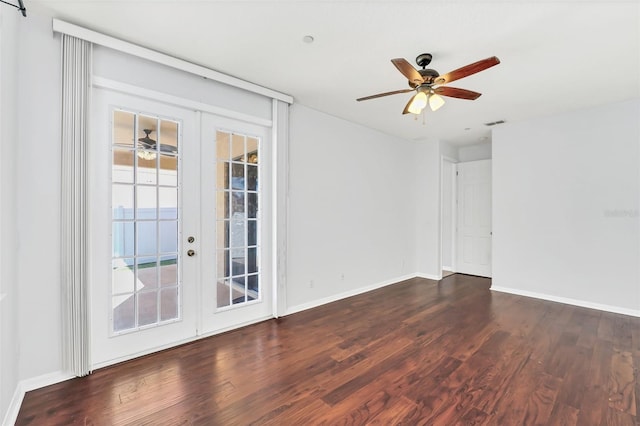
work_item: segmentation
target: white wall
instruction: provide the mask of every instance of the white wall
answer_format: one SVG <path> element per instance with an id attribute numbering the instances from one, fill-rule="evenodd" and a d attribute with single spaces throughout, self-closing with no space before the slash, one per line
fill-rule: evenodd
<path id="1" fill-rule="evenodd" d="M 440 205 L 441 147 L 439 141 L 427 141 L 416 144 L 414 159 L 415 177 L 415 188 L 413 197 L 415 198 L 415 233 L 414 237 L 416 257 L 416 270 L 419 275 L 432 279 L 436 279 L 441 275 L 440 244 Z"/>
<path id="2" fill-rule="evenodd" d="M 626 102 L 519 123 L 508 124 L 495 128 L 493 135 L 493 286 L 509 291 L 571 301 L 575 303 L 640 315 L 640 220 L 639 216 L 640 170 L 640 100 Z"/>
<path id="3" fill-rule="evenodd" d="M 18 136 L 17 115 L 18 61 L 18 46 L 16 42 L 19 38 L 19 28 L 21 16 L 15 10 L 2 6 L 0 10 L 0 300 L 0 421 L 4 419 L 18 382 L 18 353 L 17 314 L 18 292 L 16 264 L 16 247 L 18 242 L 16 232 L 16 212 L 15 208 L 16 192 L 16 171 L 15 164 Z"/>
<path id="4" fill-rule="evenodd" d="M 61 156 L 60 139 L 61 95 L 60 80 L 60 47 L 59 38 L 52 35 L 50 18 L 31 13 L 20 30 L 18 123 L 20 128 L 20 136 L 17 142 L 16 174 L 17 192 L 17 228 L 19 242 L 14 248 L 17 252 L 17 270 L 20 295 L 18 307 L 19 345 L 20 350 L 19 379 L 23 380 L 58 371 L 62 368 L 61 348 L 60 237 L 60 161 Z"/>
<path id="5" fill-rule="evenodd" d="M 215 81 L 207 79 L 179 70 L 104 47 L 96 45 L 93 50 L 94 60 L 93 75 L 157 91 L 187 99 L 225 108 L 229 110 L 241 112 L 248 115 L 267 119 L 271 119 L 271 99 L 257 94 L 237 89 Z"/>
<path id="6" fill-rule="evenodd" d="M 289 179 L 288 278 L 287 307 L 293 311 L 321 300 L 330 299 L 416 272 L 414 240 L 415 236 L 415 144 L 368 129 L 299 105 L 292 105 L 290 114 Z"/>
<path id="7" fill-rule="evenodd" d="M 462 146 L 458 148 L 458 158 L 460 162 L 467 162 L 481 160 L 492 159 L 492 146 L 491 142 L 483 142 L 477 144 L 466 146 Z"/>

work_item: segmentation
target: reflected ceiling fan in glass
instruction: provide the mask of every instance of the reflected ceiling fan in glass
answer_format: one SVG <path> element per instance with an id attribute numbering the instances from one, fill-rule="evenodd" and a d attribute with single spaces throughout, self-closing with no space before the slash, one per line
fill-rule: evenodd
<path id="1" fill-rule="evenodd" d="M 149 136 L 152 131 L 153 133 L 153 129 L 143 129 L 145 136 L 138 139 L 140 149 L 138 150 L 137 154 L 139 158 L 146 160 L 154 160 L 157 156 L 158 148 L 158 144 L 161 153 L 173 154 L 177 154 L 177 147 L 170 145 L 163 144 L 159 144 Z"/>

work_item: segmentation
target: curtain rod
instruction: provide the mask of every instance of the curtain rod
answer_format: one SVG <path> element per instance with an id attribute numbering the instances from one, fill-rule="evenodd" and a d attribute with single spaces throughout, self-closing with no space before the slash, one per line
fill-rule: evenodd
<path id="1" fill-rule="evenodd" d="M 25 17 L 27 16 L 26 11 L 26 9 L 24 5 L 23 0 L 18 0 L 19 5 L 16 5 L 6 1 L 2 0 L 0 0 L 0 2 L 16 8 L 22 13 L 23 17 Z"/>
<path id="2" fill-rule="evenodd" d="M 183 71 L 255 93 L 291 104 L 293 103 L 293 97 L 276 91 L 193 63 L 144 47 L 63 21 L 54 18 L 52 23 L 54 32 L 68 35 L 88 41 L 92 43 L 113 49 L 174 68 Z"/>

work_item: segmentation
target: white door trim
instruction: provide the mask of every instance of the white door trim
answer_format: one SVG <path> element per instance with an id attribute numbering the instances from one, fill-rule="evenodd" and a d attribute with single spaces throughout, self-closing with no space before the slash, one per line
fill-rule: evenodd
<path id="1" fill-rule="evenodd" d="M 230 118 L 241 121 L 266 127 L 273 127 L 273 120 L 266 119 L 246 114 L 201 102 L 177 96 L 171 95 L 161 92 L 113 80 L 98 76 L 94 76 L 92 80 L 92 84 L 94 88 L 100 88 L 124 94 L 136 96 L 144 99 L 161 102 L 166 104 L 208 113 L 226 118 Z"/>
<path id="2" fill-rule="evenodd" d="M 456 159 L 447 156 L 441 155 L 440 166 L 440 250 L 440 275 L 446 266 L 447 267 L 451 268 L 452 273 L 456 271 L 456 237 L 457 215 L 457 198 L 456 181 L 455 176 L 457 171 L 456 166 L 458 162 Z M 446 188 L 444 188 L 444 162 L 450 162 L 452 166 L 451 188 L 448 189 L 451 191 L 451 218 L 452 223 L 450 236 L 451 240 L 451 265 L 444 265 L 444 262 L 442 254 L 443 246 L 443 224 L 445 220 L 444 211 L 444 192 Z"/>

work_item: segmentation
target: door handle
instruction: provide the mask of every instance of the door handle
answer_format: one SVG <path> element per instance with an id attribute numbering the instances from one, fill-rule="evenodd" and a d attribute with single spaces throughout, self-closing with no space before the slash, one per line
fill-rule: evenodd
<path id="1" fill-rule="evenodd" d="M 195 255 L 195 251 L 191 249 L 190 248 L 187 252 L 187 254 L 189 257 L 193 257 Z"/>

